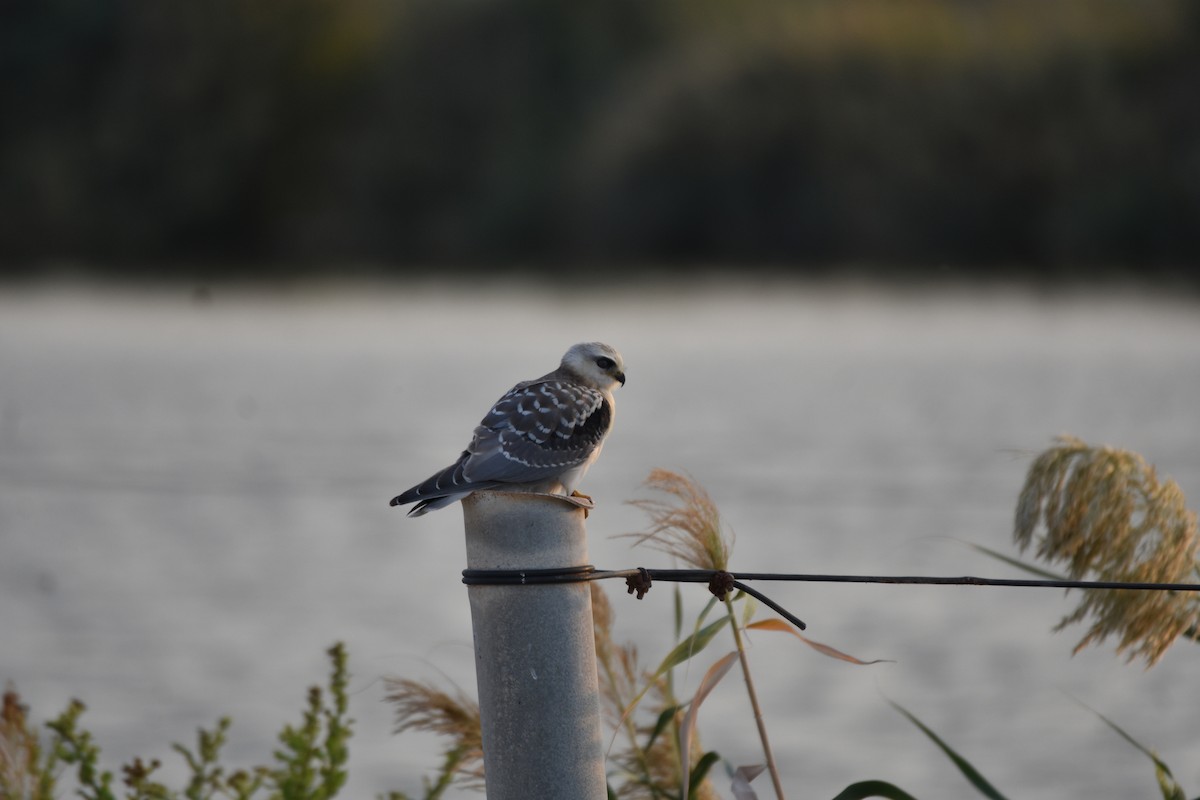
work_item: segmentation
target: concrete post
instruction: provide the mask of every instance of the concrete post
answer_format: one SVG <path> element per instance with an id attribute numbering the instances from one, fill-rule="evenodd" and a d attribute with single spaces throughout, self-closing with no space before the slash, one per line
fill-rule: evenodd
<path id="1" fill-rule="evenodd" d="M 488 800 L 604 800 L 607 794 L 590 587 L 585 582 L 535 585 L 469 585 L 468 592 L 472 617 Z M 583 509 L 540 495 L 488 491 L 472 494 L 463 501 L 468 569 L 554 569 L 588 565 Z"/>

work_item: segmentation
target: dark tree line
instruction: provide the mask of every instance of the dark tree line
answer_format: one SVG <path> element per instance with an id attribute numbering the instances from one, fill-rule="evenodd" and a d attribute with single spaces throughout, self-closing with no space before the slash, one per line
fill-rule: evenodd
<path id="1" fill-rule="evenodd" d="M 149 274 L 202 264 L 250 274 L 299 265 L 380 264 L 398 272 L 413 264 L 744 264 L 808 270 L 846 263 L 918 270 L 948 264 L 996 273 L 1016 268 L 1065 277 L 1104 269 L 1177 274 L 1200 257 L 1200 7 L 1186 0 L 1058 0 L 924 0 L 912 4 L 871 0 L 318 0 L 9 0 L 0 7 L 0 168 L 0 257 L 9 274 L 36 271 L 49 262 L 78 261 L 97 271 Z"/>

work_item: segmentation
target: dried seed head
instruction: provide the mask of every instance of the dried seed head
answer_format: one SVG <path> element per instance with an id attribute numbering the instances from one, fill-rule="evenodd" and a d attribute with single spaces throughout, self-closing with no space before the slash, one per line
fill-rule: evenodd
<path id="1" fill-rule="evenodd" d="M 1038 558 L 1064 566 L 1071 579 L 1095 578 L 1104 581 L 1180 583 L 1195 577 L 1198 539 L 1196 514 L 1186 508 L 1184 494 L 1173 481 L 1159 482 L 1153 467 L 1136 453 L 1105 447 L 1091 447 L 1073 437 L 1059 437 L 1057 445 L 1044 452 L 1032 463 L 1018 502 L 1013 538 L 1022 551 L 1034 545 Z M 1080 605 L 1057 625 L 1056 630 L 1090 617 L 1093 623 L 1075 651 L 1114 635 L 1119 637 L 1117 652 L 1144 659 L 1149 667 L 1158 661 L 1177 637 L 1200 627 L 1200 601 L 1192 594 L 1155 591 L 1086 590 Z"/>
<path id="2" fill-rule="evenodd" d="M 700 485 L 689 476 L 663 469 L 654 469 L 645 482 L 647 488 L 667 494 L 669 499 L 644 499 L 631 501 L 631 505 L 640 508 L 649 515 L 651 522 L 650 531 L 625 535 L 636 539 L 635 545 L 645 544 L 673 556 L 682 562 L 698 569 L 713 570 L 727 570 L 734 538 L 724 532 L 719 512 L 714 502 Z"/>

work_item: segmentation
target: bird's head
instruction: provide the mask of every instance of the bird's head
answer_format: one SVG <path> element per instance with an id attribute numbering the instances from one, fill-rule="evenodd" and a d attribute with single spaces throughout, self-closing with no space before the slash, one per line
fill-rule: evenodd
<path id="1" fill-rule="evenodd" d="M 583 381 L 597 389 L 608 391 L 625 384 L 624 366 L 622 357 L 612 346 L 598 342 L 574 344 L 562 358 L 562 366 L 577 374 Z"/>

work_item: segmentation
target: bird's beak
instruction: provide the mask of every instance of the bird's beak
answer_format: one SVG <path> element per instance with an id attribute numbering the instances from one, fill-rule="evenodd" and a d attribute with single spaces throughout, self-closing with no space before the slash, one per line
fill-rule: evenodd
<path id="1" fill-rule="evenodd" d="M 619 372 L 614 375 L 615 379 L 619 381 L 622 386 L 624 386 L 626 382 L 626 378 L 624 372 Z"/>

